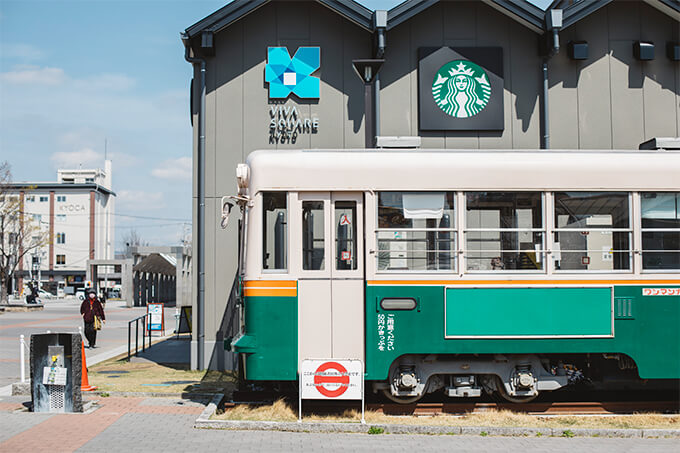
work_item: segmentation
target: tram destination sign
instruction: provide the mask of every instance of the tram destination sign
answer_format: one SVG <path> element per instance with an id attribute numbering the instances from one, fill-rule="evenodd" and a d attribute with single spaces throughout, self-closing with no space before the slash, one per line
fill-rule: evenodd
<path id="1" fill-rule="evenodd" d="M 437 48 L 425 47 L 419 49 L 419 130 L 447 131 L 452 130 L 504 130 L 503 93 L 504 89 L 503 60 L 503 51 L 501 47 L 443 47 Z"/>

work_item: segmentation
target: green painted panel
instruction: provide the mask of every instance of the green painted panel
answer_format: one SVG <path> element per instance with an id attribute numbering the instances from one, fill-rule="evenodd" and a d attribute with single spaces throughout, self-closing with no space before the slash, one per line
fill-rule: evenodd
<path id="1" fill-rule="evenodd" d="M 298 334 L 297 297 L 244 297 L 247 340 L 244 344 L 244 351 L 239 351 L 236 344 L 236 351 L 245 353 L 245 366 L 246 380 L 297 380 L 297 344 Z"/>
<path id="2" fill-rule="evenodd" d="M 366 380 L 384 380 L 393 361 L 405 354 L 550 354 L 621 353 L 629 355 L 637 363 L 639 376 L 644 379 L 680 379 L 680 296 L 642 296 L 642 286 L 624 285 L 615 287 L 615 298 L 631 299 L 630 312 L 635 318 L 615 319 L 615 338 L 509 338 L 492 339 L 484 338 L 446 339 L 444 335 L 444 312 L 445 288 L 441 286 L 366 286 Z M 410 311 L 385 311 L 380 308 L 379 301 L 385 297 L 414 297 L 418 302 L 418 308 Z M 515 305 L 521 310 L 521 301 L 515 301 Z M 483 313 L 481 326 L 487 314 Z M 388 319 L 392 329 L 387 330 Z"/>
<path id="3" fill-rule="evenodd" d="M 612 336 L 612 289 L 607 287 L 591 288 L 574 288 L 570 287 L 550 288 L 533 287 L 527 288 L 446 288 L 445 336 L 449 337 L 520 336 Z"/>

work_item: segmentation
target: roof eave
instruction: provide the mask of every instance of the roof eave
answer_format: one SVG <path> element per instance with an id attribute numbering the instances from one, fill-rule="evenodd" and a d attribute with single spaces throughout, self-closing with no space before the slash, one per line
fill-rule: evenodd
<path id="1" fill-rule="evenodd" d="M 680 22 L 680 4 L 678 1 L 670 0 L 642 0 L 646 3 L 655 8 L 663 13 Z"/>

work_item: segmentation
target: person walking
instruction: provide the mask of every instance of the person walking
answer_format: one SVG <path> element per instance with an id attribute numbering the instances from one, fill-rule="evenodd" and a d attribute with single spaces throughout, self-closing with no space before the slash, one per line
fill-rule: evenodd
<path id="1" fill-rule="evenodd" d="M 97 298 L 96 291 L 90 287 L 87 292 L 85 300 L 81 303 L 80 312 L 83 317 L 84 325 L 84 332 L 85 336 L 88 341 L 88 348 L 95 348 L 97 331 L 100 329 L 105 321 L 105 317 L 104 310 L 101 303 Z M 97 324 L 95 317 L 100 318 Z"/>

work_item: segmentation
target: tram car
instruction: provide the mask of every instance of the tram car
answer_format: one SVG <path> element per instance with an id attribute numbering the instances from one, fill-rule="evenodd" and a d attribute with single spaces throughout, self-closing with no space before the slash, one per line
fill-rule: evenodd
<path id="1" fill-rule="evenodd" d="M 678 385 L 680 370 L 680 151 L 587 151 L 269 150 L 253 152 L 237 170 L 238 195 L 223 199 L 224 213 L 236 202 L 241 208 L 239 273 L 241 289 L 240 334 L 231 340 L 231 349 L 240 354 L 241 369 L 247 382 L 296 382 L 302 359 L 359 359 L 364 362 L 366 387 L 399 403 L 411 403 L 437 390 L 452 398 L 497 394 L 511 402 L 526 402 L 580 380 Z"/>

